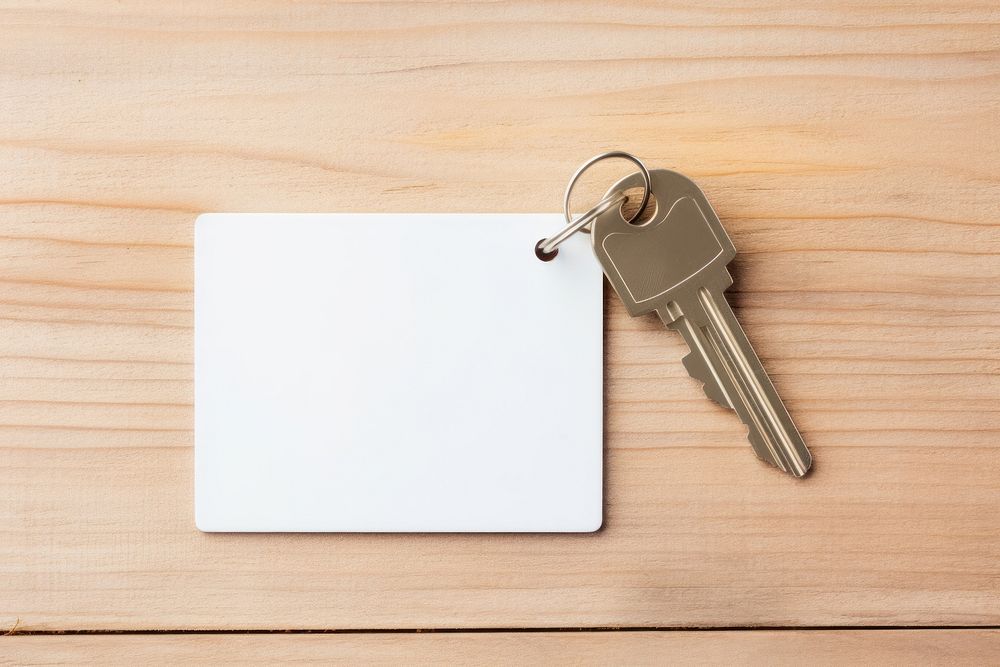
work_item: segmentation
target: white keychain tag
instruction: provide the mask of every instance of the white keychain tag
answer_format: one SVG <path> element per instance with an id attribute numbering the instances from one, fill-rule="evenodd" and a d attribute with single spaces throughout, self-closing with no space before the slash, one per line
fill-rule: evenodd
<path id="1" fill-rule="evenodd" d="M 563 221 L 559 214 L 205 214 L 197 220 L 195 248 L 195 439 L 196 525 L 203 531 L 417 532 L 586 532 L 602 524 L 603 398 L 602 273 L 582 235 L 569 239 L 557 265 L 539 262 L 530 248 Z"/>

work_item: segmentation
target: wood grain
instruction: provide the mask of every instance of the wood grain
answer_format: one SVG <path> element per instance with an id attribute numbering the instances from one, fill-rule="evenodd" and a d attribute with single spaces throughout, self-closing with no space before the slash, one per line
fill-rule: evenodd
<path id="1" fill-rule="evenodd" d="M 879 664 L 953 665 L 958 664 L 993 664 L 1000 653 L 1000 632 L 993 630 L 925 630 L 865 631 L 631 632 L 541 633 L 317 634 L 224 635 L 28 636 L 4 640 L 0 665 L 106 664 L 236 665 L 284 663 L 393 665 L 408 664 L 433 665 L 603 665 L 616 664 L 641 665 L 685 664 L 698 665 L 801 665 L 806 655 L 810 665 Z"/>
<path id="2" fill-rule="evenodd" d="M 106 3 L 5 2 L 0 19 L 0 438 L 0 624 L 24 629 L 473 628 L 627 626 L 997 625 L 1000 621 L 1000 123 L 1000 13 L 995 2 L 610 3 Z M 682 368 L 683 344 L 651 319 L 630 319 L 612 297 L 607 300 L 606 523 L 597 535 L 202 535 L 194 529 L 192 507 L 192 230 L 201 211 L 555 211 L 567 176 L 580 161 L 609 147 L 631 149 L 652 165 L 676 168 L 699 181 L 740 249 L 731 299 L 816 458 L 815 474 L 798 483 L 755 461 L 736 418 L 708 401 Z M 129 642 L 150 646 L 168 640 L 75 638 L 64 649 Z M 613 164 L 592 177 L 592 194 L 614 174 Z M 309 639 L 325 647 L 368 639 Z M 675 642 L 675 635 L 641 635 L 642 642 Z"/>

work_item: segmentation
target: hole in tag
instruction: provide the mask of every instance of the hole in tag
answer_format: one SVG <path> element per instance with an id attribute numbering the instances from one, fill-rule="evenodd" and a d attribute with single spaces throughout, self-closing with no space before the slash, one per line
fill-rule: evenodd
<path id="1" fill-rule="evenodd" d="M 550 252 L 543 252 L 542 246 L 547 239 L 544 238 L 539 240 L 535 247 L 535 253 L 537 258 L 544 262 L 552 261 L 558 254 L 558 247 Z"/>
<path id="2" fill-rule="evenodd" d="M 629 198 L 621 205 L 621 214 L 624 220 L 629 220 L 630 217 L 634 215 L 642 201 L 643 193 L 643 187 L 637 187 L 626 190 L 624 194 Z M 638 226 L 647 223 L 656 215 L 657 209 L 657 202 L 654 194 L 650 193 L 649 199 L 645 208 L 637 219 L 629 223 Z"/>

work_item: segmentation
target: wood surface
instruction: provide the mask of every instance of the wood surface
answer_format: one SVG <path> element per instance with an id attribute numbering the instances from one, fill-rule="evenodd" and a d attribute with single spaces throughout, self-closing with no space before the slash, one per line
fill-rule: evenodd
<path id="1" fill-rule="evenodd" d="M 881 665 L 944 665 L 992 663 L 1000 651 L 1000 630 L 965 630 L 821 631 L 641 632 L 472 633 L 197 635 L 93 635 L 17 637 L 0 643 L 0 666 L 98 663 L 108 665 L 124 664 L 217 665 L 277 664 L 283 661 L 298 664 L 400 665 L 405 664 L 591 665 L 738 664 L 798 667 L 807 655 L 809 666 L 856 664 Z"/>
<path id="2" fill-rule="evenodd" d="M 0 15 L 0 624 L 26 631 L 102 630 L 826 626 L 997 626 L 1000 618 L 1000 10 L 995 2 L 814 2 L 604 3 L 4 2 Z M 194 217 L 203 211 L 557 211 L 566 179 L 582 160 L 612 147 L 632 150 L 654 166 L 678 169 L 700 183 L 740 250 L 730 299 L 815 456 L 814 473 L 798 482 L 756 461 L 735 416 L 709 401 L 682 368 L 683 343 L 651 318 L 630 319 L 612 295 L 606 295 L 606 527 L 595 535 L 205 535 L 194 528 L 192 501 L 192 238 Z M 168 638 L 28 637 L 12 645 L 67 651 L 161 650 Z M 304 641 L 349 652 L 379 643 L 437 647 L 462 637 L 308 638 Z M 292 645 L 286 638 L 183 637 L 181 647 L 259 646 L 266 656 Z M 904 652 L 911 637 L 964 650 L 955 636 L 995 645 L 995 635 L 927 632 L 892 640 Z M 587 179 L 577 209 L 626 167 L 609 164 Z M 533 637 L 543 651 L 573 641 L 622 643 L 605 635 Z M 689 635 L 639 635 L 638 647 L 683 645 Z M 782 643 L 752 633 L 739 641 L 786 651 Z M 516 640 L 490 635 L 475 640 L 502 650 Z"/>

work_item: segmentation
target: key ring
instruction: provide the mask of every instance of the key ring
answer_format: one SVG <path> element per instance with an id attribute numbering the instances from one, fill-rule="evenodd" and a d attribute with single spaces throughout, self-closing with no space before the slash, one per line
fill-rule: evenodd
<path id="1" fill-rule="evenodd" d="M 570 223 L 556 234 L 549 238 L 540 240 L 536 245 L 535 251 L 537 256 L 544 261 L 548 261 L 555 257 L 558 246 L 575 233 L 581 230 L 596 218 L 608 210 L 627 201 L 628 197 L 623 192 L 615 192 L 608 195 L 589 211 Z"/>
<path id="2" fill-rule="evenodd" d="M 628 160 L 637 166 L 643 179 L 644 187 L 643 198 L 637 210 L 626 222 L 631 223 L 642 214 L 648 203 L 651 193 L 651 179 L 647 169 L 640 159 L 629 153 L 622 151 L 609 151 L 593 157 L 581 165 L 573 175 L 568 183 L 564 197 L 564 215 L 568 224 L 560 232 L 537 243 L 535 249 L 537 257 L 546 262 L 555 257 L 558 246 L 575 233 L 585 227 L 597 217 L 608 210 L 627 201 L 628 197 L 620 192 L 610 194 L 600 201 L 597 205 L 574 221 L 570 209 L 570 200 L 573 188 L 585 171 L 602 160 L 617 158 Z"/>

